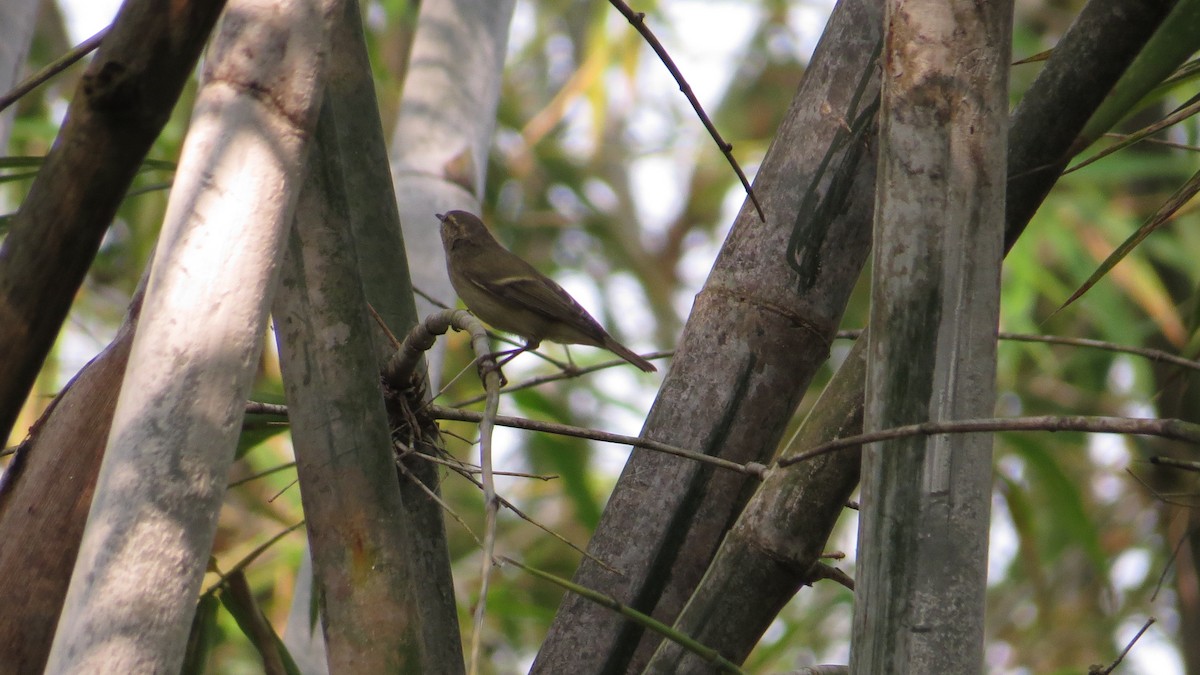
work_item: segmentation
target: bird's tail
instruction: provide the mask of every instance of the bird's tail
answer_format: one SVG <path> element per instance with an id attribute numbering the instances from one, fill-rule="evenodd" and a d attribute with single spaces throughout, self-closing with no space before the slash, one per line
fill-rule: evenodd
<path id="1" fill-rule="evenodd" d="M 604 348 L 645 372 L 657 372 L 656 367 L 650 362 L 618 342 L 610 336 L 605 335 Z"/>

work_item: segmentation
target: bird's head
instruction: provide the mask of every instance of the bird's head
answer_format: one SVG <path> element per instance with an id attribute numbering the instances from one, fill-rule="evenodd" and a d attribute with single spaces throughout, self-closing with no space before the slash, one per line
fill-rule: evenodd
<path id="1" fill-rule="evenodd" d="M 461 210 L 454 210 L 443 214 L 436 214 L 441 223 L 440 232 L 444 247 L 448 250 L 466 245 L 475 244 L 481 245 L 495 240 L 477 215 Z"/>

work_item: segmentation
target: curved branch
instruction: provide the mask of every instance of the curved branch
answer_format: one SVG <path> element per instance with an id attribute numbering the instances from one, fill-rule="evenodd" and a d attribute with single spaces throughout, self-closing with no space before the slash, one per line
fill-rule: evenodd
<path id="1" fill-rule="evenodd" d="M 661 43 L 645 23 L 645 13 L 635 11 L 621 0 L 610 0 L 610 4 L 620 12 L 643 37 L 670 72 L 709 133 L 725 156 L 738 177 L 754 207 L 761 222 L 766 222 L 763 210 L 745 174 L 732 154 L 732 144 L 724 140 L 694 94 L 690 86 Z"/>

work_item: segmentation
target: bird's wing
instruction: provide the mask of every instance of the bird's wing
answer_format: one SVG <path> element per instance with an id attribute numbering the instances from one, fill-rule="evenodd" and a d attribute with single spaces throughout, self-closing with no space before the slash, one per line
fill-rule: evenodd
<path id="1" fill-rule="evenodd" d="M 527 268 L 523 274 L 487 281 L 471 280 L 490 292 L 520 303 L 526 310 L 545 317 L 550 321 L 563 323 L 582 329 L 581 323 L 588 323 L 586 332 L 600 342 L 608 335 L 600 325 L 571 295 L 555 282 L 526 264 Z"/>

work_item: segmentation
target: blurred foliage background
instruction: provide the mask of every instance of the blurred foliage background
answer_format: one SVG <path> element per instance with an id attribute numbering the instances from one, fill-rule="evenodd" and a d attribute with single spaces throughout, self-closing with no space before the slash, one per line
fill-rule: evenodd
<path id="1" fill-rule="evenodd" d="M 605 2 L 520 0 L 513 26 L 483 211 L 499 238 L 540 269 L 552 274 L 624 342 L 640 352 L 672 347 L 744 193 L 664 69 L 632 28 Z M 1149 615 L 1159 619 L 1126 660 L 1127 672 L 1181 673 L 1179 602 L 1184 602 L 1170 566 L 1194 500 L 1193 480 L 1159 474 L 1145 457 L 1173 450 L 1156 441 L 1109 436 L 998 434 L 990 575 L 988 663 L 991 672 L 1082 672 L 1091 664 L 1111 661 Z M 1155 347 L 1196 359 L 1200 225 L 1195 206 L 1185 208 L 1080 300 L 1056 313 L 1075 288 L 1197 168 L 1198 125 L 1192 119 L 1158 136 L 1174 145 L 1142 143 L 1064 177 L 1005 263 L 1001 330 L 1083 337 Z M 795 90 L 831 5 L 828 0 L 662 0 L 639 4 L 751 176 Z M 1000 345 L 998 415 L 1063 414 L 1186 416 L 1196 395 L 1191 375 L 1135 357 L 1076 347 L 1010 342 Z M 139 176 L 108 236 L 17 429 L 27 428 L 62 385 L 111 338 L 155 243 L 171 171 L 150 167 Z M 533 475 L 503 479 L 499 490 L 533 519 L 580 546 L 586 545 L 627 449 L 541 434 L 505 431 L 498 439 L 500 469 Z M 267 425 L 246 434 L 214 549 L 217 569 L 229 569 L 257 546 L 303 518 L 285 428 Z M 508 395 L 501 412 L 625 433 L 636 433 L 654 397 L 655 379 L 620 368 Z M 852 594 L 823 583 L 801 592 L 774 624 L 747 663 L 749 672 L 782 672 L 807 664 L 847 661 Z M 496 673 L 526 669 L 557 607 L 561 591 L 508 568 L 494 581 L 485 640 Z M 404 0 L 381 0 L 364 3 L 385 131 L 394 119 L 417 8 Z M 78 65 L 19 102 L 8 156 L 39 156 L 51 143 L 82 67 Z M 304 536 L 301 528 L 272 546 L 246 569 L 250 585 L 278 632 L 285 624 Z M 1018 1 L 1013 54 L 1018 60 L 1051 48 L 1084 3 L 1079 0 Z M 579 553 L 510 514 L 501 520 L 498 551 L 564 577 L 573 572 Z M 478 587 L 479 548 L 469 532 L 453 521 L 448 527 L 465 636 Z M 222 613 L 210 673 L 258 673 L 259 659 L 230 616 Z M 63 8 L 46 1 L 27 70 L 33 71 L 70 47 Z M 482 530 L 481 499 L 476 487 L 449 472 L 442 486 L 447 501 L 476 534 Z M 192 86 L 150 157 L 174 162 L 186 130 Z M 263 336 L 267 347 L 257 388 L 260 400 L 282 400 L 273 339 Z M 828 548 L 848 555 L 837 564 L 852 574 L 856 520 L 849 510 Z M 1185 80 L 1144 113 L 1143 124 L 1193 96 L 1196 83 Z M 6 212 L 15 209 L 29 183 L 10 167 L 0 188 Z M 443 382 L 468 365 L 467 346 L 453 335 Z M 1013 104 L 1041 68 L 1034 62 L 1012 68 Z M 867 315 L 865 284 L 846 311 L 844 327 L 861 327 Z M 527 355 L 508 368 L 513 381 L 552 368 Z M 479 393 L 473 378 L 461 378 L 440 399 L 451 404 Z M 472 445 L 451 440 L 449 451 L 466 462 L 476 456 Z M 607 356 L 581 348 L 572 355 L 582 365 Z M 473 426 L 444 424 L 449 431 L 472 439 Z M 836 364 L 849 343 L 837 344 L 830 364 Z M 814 396 L 834 365 L 814 382 Z"/>

